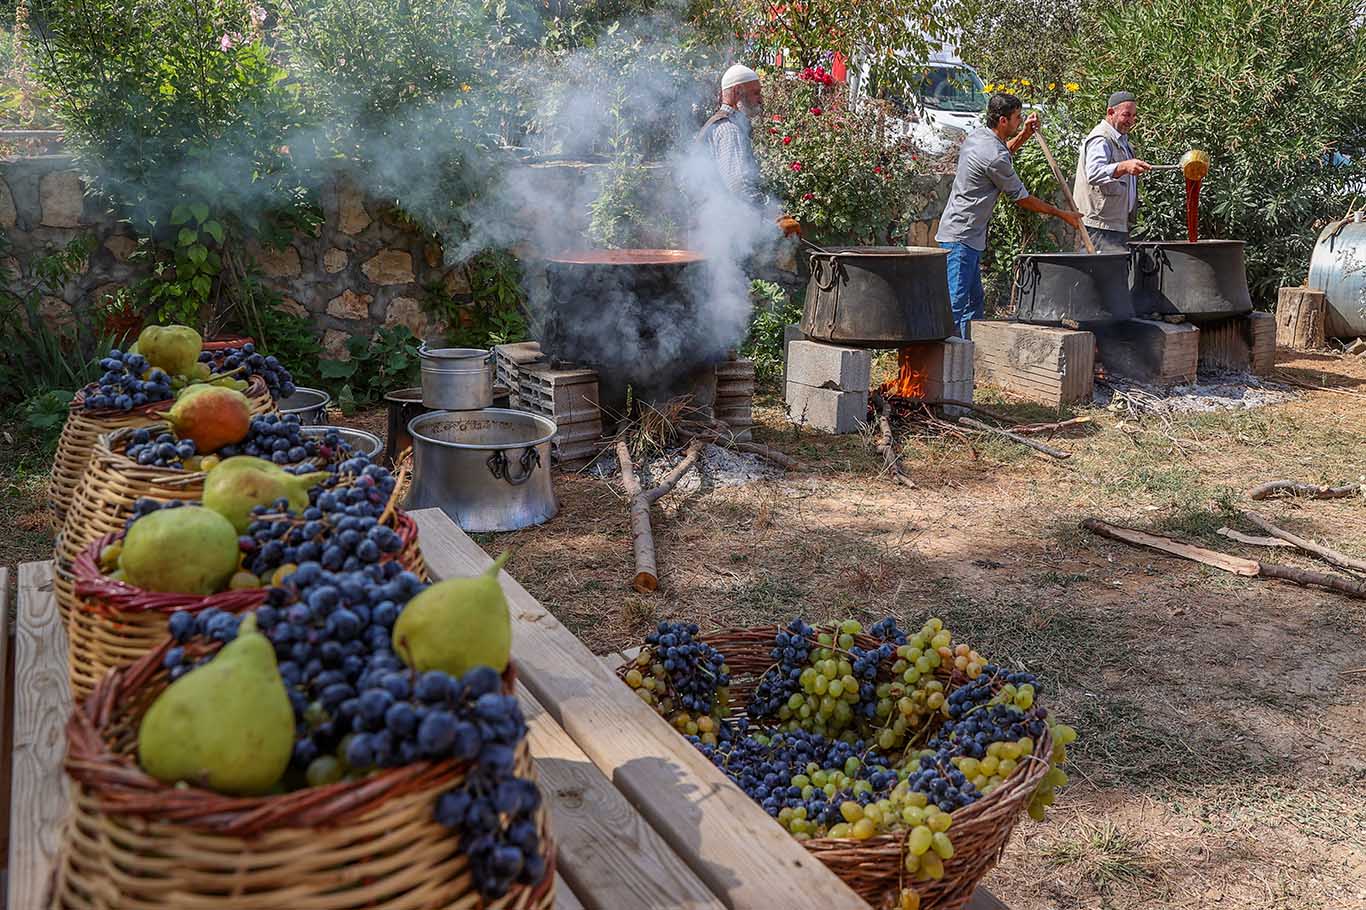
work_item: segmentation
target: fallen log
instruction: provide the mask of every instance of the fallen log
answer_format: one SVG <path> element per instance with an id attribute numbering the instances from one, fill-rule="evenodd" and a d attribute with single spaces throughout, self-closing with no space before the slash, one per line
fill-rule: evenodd
<path id="1" fill-rule="evenodd" d="M 706 421 L 688 419 L 680 423 L 680 434 L 684 439 L 700 438 L 708 442 L 738 451 L 756 455 L 772 462 L 787 471 L 794 472 L 804 470 L 805 466 L 801 462 L 770 446 L 764 444 L 738 440 L 732 428 L 723 422 L 715 419 Z"/>
<path id="2" fill-rule="evenodd" d="M 1227 554 L 1179 541 L 1166 537 L 1111 524 L 1097 518 L 1087 518 L 1081 523 L 1084 528 L 1102 536 L 1128 543 L 1146 547 L 1207 565 L 1230 573 L 1253 578 L 1259 573 L 1260 566 L 1257 561 Z"/>
<path id="3" fill-rule="evenodd" d="M 1173 540 L 1169 538 L 1111 524 L 1095 518 L 1086 518 L 1082 523 L 1083 527 L 1099 535 L 1124 542 L 1147 547 L 1245 577 L 1262 577 L 1286 580 L 1305 587 L 1318 586 L 1359 599 L 1366 599 L 1366 582 L 1326 573 L 1242 558 Z"/>
<path id="4" fill-rule="evenodd" d="M 1268 534 L 1285 541 L 1338 567 L 1359 572 L 1366 572 L 1366 561 L 1351 557 L 1309 539 L 1300 537 L 1273 524 L 1264 516 L 1255 512 L 1249 511 L 1243 514 L 1246 519 Z"/>
<path id="5" fill-rule="evenodd" d="M 1317 485 L 1286 480 L 1277 480 L 1261 484 L 1249 491 L 1247 495 L 1250 499 L 1259 501 L 1275 497 L 1282 494 L 1297 497 L 1320 499 L 1348 498 L 1364 492 L 1360 484 L 1349 484 L 1338 486 Z"/>
<path id="6" fill-rule="evenodd" d="M 874 402 L 879 414 L 878 420 L 879 434 L 875 442 L 875 448 L 883 457 L 885 470 L 898 482 L 913 489 L 916 485 L 904 468 L 896 446 L 890 418 L 890 402 L 878 391 L 874 396 Z"/>
<path id="7" fill-rule="evenodd" d="M 1082 416 L 1058 422 L 1012 426 L 1010 432 L 1022 435 L 1029 435 L 1055 432 L 1091 423 L 1091 416 Z"/>
<path id="8" fill-rule="evenodd" d="M 770 461 L 791 472 L 804 470 L 803 464 L 782 452 L 764 444 L 749 442 L 733 442 L 729 446 L 738 451 L 756 455 Z"/>
<path id="9" fill-rule="evenodd" d="M 631 587 L 643 594 L 658 590 L 658 573 L 655 548 L 650 518 L 650 507 L 673 489 L 679 481 L 696 463 L 706 440 L 695 438 L 690 442 L 682 460 L 664 476 L 656 486 L 648 490 L 642 489 L 626 441 L 620 438 L 616 442 L 616 450 L 622 475 L 622 482 L 629 499 L 636 572 Z"/>
<path id="10" fill-rule="evenodd" d="M 999 435 L 1058 459 L 1066 459 L 1071 457 L 1071 453 L 1051 447 L 1033 440 L 1020 436 L 1013 432 L 994 427 L 968 417 L 959 417 L 958 422 L 963 425 L 979 431 Z"/>

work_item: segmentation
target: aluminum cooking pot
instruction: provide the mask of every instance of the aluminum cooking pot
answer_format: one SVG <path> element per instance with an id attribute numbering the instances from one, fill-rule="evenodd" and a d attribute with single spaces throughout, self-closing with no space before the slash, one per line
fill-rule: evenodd
<path id="1" fill-rule="evenodd" d="M 512 531 L 541 524 L 556 515 L 558 509 L 551 478 L 551 444 L 558 427 L 547 417 L 520 411 L 491 408 L 476 412 L 436 411 L 418 416 L 407 425 L 413 448 L 413 478 L 406 508 L 438 507 L 468 532 Z"/>
<path id="2" fill-rule="evenodd" d="M 494 368 L 494 354 L 489 350 L 460 348 L 428 348 L 424 343 L 419 349 L 421 364 L 422 401 L 428 408 L 458 411 L 472 411 L 490 407 L 493 402 Z"/>
<path id="3" fill-rule="evenodd" d="M 333 431 L 338 434 L 342 442 L 351 445 L 357 453 L 366 455 L 372 459 L 376 458 L 384 447 L 384 442 L 379 436 L 363 430 L 347 427 L 337 427 L 325 425 L 305 426 L 300 428 L 303 435 L 308 436 L 322 436 Z"/>
<path id="4" fill-rule="evenodd" d="M 281 414 L 297 414 L 302 424 L 309 425 L 327 425 L 326 409 L 331 402 L 330 395 L 325 391 L 296 385 L 295 393 L 277 403 Z"/>

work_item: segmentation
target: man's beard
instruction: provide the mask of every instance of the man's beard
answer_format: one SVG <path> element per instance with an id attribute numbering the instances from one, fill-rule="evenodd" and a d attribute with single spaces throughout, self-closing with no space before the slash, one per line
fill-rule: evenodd
<path id="1" fill-rule="evenodd" d="M 762 104 L 753 104 L 744 100 L 737 102 L 737 109 L 748 118 L 751 120 L 757 120 L 761 118 L 764 109 Z"/>

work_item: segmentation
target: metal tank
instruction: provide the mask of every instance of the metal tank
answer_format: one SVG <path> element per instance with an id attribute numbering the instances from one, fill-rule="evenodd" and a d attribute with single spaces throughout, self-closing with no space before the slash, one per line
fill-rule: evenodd
<path id="1" fill-rule="evenodd" d="M 1134 317 L 1129 284 L 1130 253 L 1125 252 L 1099 252 L 1095 253 L 1034 253 L 1017 255 L 1015 267 L 1015 284 L 1017 295 L 1016 319 L 1021 322 L 1059 326 L 1070 320 L 1084 327 L 1124 321 Z"/>
<path id="2" fill-rule="evenodd" d="M 1308 286 L 1325 291 L 1327 306 L 1325 332 L 1329 337 L 1350 338 L 1366 336 L 1366 215 L 1358 211 L 1351 219 L 1334 222 L 1325 227 L 1317 239 L 1310 261 Z"/>

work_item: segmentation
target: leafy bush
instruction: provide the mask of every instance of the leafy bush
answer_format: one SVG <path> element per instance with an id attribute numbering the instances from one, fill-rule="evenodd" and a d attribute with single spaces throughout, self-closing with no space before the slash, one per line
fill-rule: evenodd
<path id="1" fill-rule="evenodd" d="M 388 392 L 416 384 L 420 366 L 418 341 L 407 327 L 399 325 L 380 328 L 373 338 L 354 336 L 348 339 L 349 360 L 321 360 L 319 367 L 325 386 L 345 413 L 352 413 L 357 407 L 379 401 Z"/>
<path id="2" fill-rule="evenodd" d="M 777 283 L 755 280 L 750 284 L 750 295 L 753 306 L 753 314 L 748 337 L 742 347 L 742 354 L 754 362 L 757 378 L 761 383 L 770 384 L 777 382 L 782 374 L 785 360 L 784 330 L 788 326 L 800 322 L 803 306 L 802 297 L 791 297 Z"/>
<path id="3" fill-rule="evenodd" d="M 282 309 L 278 298 L 265 295 L 262 288 L 256 292 L 265 298 L 257 308 L 253 318 L 247 327 L 263 353 L 276 356 L 289 371 L 297 385 L 316 386 L 320 379 L 320 358 L 321 348 L 315 328 L 307 318 L 294 315 Z"/>
<path id="4" fill-rule="evenodd" d="M 764 178 L 785 200 L 787 212 L 799 220 L 817 242 L 887 243 L 904 236 L 910 220 L 927 202 L 913 180 L 920 171 L 917 155 L 908 143 L 888 143 L 886 115 L 874 102 L 851 107 L 846 88 L 813 80 L 776 78 L 764 85 L 768 123 L 756 125 L 756 153 Z"/>

